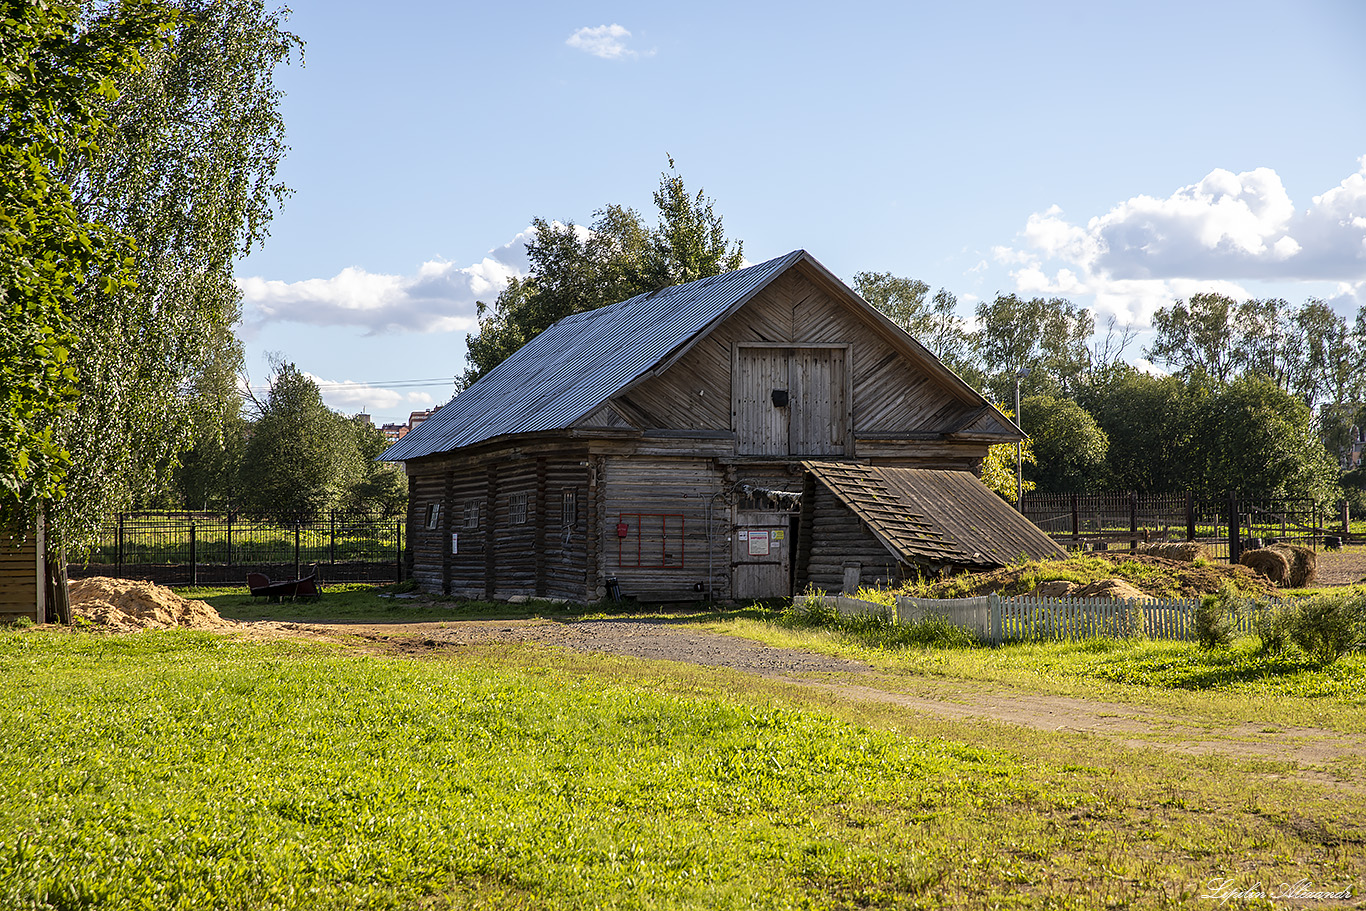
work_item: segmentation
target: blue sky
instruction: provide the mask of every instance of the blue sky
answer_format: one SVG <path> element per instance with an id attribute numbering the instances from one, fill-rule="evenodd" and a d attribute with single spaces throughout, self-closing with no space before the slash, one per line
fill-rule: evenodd
<path id="1" fill-rule="evenodd" d="M 1001 291 L 1064 296 L 1142 331 L 1157 307 L 1205 289 L 1242 296 L 1328 299 L 1349 318 L 1366 302 L 1366 4 L 1345 0 L 1268 3 L 865 3 L 513 4 L 397 2 L 376 18 L 374 4 L 297 0 L 287 26 L 306 42 L 306 62 L 277 72 L 291 149 L 280 175 L 295 192 L 277 215 L 269 242 L 238 265 L 249 373 L 255 384 L 267 377 L 266 352 L 278 352 L 318 379 L 332 408 L 390 422 L 449 399 L 478 300 L 489 301 L 525 262 L 519 237 L 534 217 L 587 224 L 605 203 L 632 205 L 653 221 L 652 194 L 671 154 L 691 191 L 704 189 L 753 263 L 803 247 L 846 281 L 862 270 L 889 271 L 956 292 L 968 318 L 976 301 Z"/>

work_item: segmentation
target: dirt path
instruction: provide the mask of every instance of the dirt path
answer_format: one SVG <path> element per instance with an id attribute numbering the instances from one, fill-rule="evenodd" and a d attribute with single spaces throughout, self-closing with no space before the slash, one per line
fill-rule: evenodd
<path id="1" fill-rule="evenodd" d="M 727 668 L 779 679 L 794 686 L 832 693 L 844 699 L 893 704 L 946 719 L 1000 722 L 1045 731 L 1078 732 L 1106 737 L 1121 745 L 1191 755 L 1219 754 L 1237 757 L 1269 759 L 1316 766 L 1344 757 L 1366 758 L 1366 737 L 1321 729 L 1251 724 L 1214 728 L 1140 706 L 1049 695 L 1018 695 L 985 684 L 915 678 L 918 693 L 904 693 L 907 680 L 882 674 L 862 662 L 764 645 L 747 639 L 699 630 L 658 619 L 619 620 L 555 621 L 477 621 L 400 624 L 247 624 L 264 633 L 367 640 L 383 651 L 415 655 L 473 644 L 520 643 Z M 1306 769 L 1302 777 L 1366 792 L 1366 783 L 1346 782 Z M 854 680 L 833 681 L 804 675 L 854 674 Z"/>

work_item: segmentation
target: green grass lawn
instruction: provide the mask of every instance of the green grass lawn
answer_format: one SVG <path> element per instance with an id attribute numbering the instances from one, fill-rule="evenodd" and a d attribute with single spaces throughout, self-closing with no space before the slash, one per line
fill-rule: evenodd
<path id="1" fill-rule="evenodd" d="M 0 632 L 0 751 L 11 773 L 0 809 L 0 908 L 552 908 L 1179 907 L 1220 902 L 1200 898 L 1218 878 L 1242 888 L 1308 880 L 1320 888 L 1366 888 L 1365 813 L 1358 798 L 1302 780 L 1279 764 L 1116 748 L 1100 738 L 939 720 L 892 706 L 869 706 L 796 691 L 780 682 L 722 670 L 526 647 L 465 648 L 418 660 L 357 655 L 337 646 L 172 631 L 110 636 L 33 629 Z M 752 614 L 727 623 L 798 636 Z M 944 652 L 966 662 L 994 652 L 974 648 Z M 1031 674 L 1051 673 L 1030 657 Z"/>

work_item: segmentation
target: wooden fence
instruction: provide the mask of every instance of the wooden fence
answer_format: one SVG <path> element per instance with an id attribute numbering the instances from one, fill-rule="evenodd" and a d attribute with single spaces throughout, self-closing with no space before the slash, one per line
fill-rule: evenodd
<path id="1" fill-rule="evenodd" d="M 998 645 L 1006 642 L 1141 637 L 1156 639 L 1190 640 L 1195 638 L 1194 614 L 1199 599 L 1174 599 L 1147 601 L 1126 601 L 1102 598 L 1058 598 L 1027 596 L 1008 597 L 991 594 L 963 599 L 928 599 L 897 595 L 896 607 L 842 595 L 795 598 L 793 606 L 819 606 L 846 616 L 877 616 L 898 624 L 909 624 L 936 617 L 972 633 L 987 644 Z M 1251 633 L 1251 618 L 1239 615 L 1235 625 L 1239 633 Z"/>

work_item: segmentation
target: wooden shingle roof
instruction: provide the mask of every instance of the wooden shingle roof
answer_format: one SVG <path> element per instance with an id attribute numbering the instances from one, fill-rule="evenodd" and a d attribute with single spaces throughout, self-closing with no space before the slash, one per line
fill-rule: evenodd
<path id="1" fill-rule="evenodd" d="M 960 471 L 874 466 L 853 462 L 803 461 L 803 466 L 866 524 L 872 532 L 901 562 L 948 564 L 982 568 L 1007 565 L 1023 555 L 1033 559 L 1065 556 L 1065 552 L 1037 527 L 1019 514 L 970 472 Z"/>

